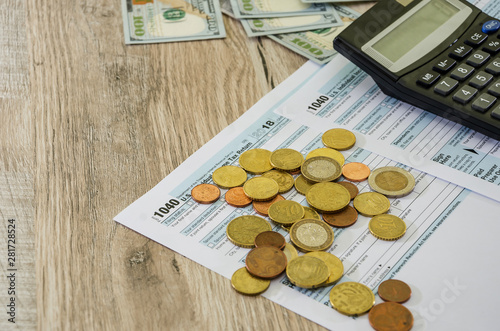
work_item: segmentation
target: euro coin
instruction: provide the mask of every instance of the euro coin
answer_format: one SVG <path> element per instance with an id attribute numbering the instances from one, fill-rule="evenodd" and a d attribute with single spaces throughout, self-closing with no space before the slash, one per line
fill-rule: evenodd
<path id="1" fill-rule="evenodd" d="M 339 258 L 332 254 L 327 252 L 321 251 L 312 252 L 306 253 L 306 256 L 312 256 L 320 259 L 325 262 L 329 270 L 329 276 L 327 280 L 321 286 L 329 286 L 333 284 L 339 280 L 342 276 L 344 271 L 343 263 Z"/>
<path id="2" fill-rule="evenodd" d="M 411 296 L 411 288 L 404 282 L 399 280 L 393 279 L 388 279 L 380 284 L 378 288 L 378 293 L 380 297 L 385 301 L 389 301 L 393 302 L 402 303 L 408 301 Z"/>
<path id="3" fill-rule="evenodd" d="M 225 199 L 228 204 L 232 206 L 237 208 L 241 208 L 249 205 L 253 201 L 248 197 L 246 195 L 242 187 L 234 187 L 227 191 L 225 195 Z"/>
<path id="4" fill-rule="evenodd" d="M 255 174 L 261 174 L 272 169 L 273 167 L 270 162 L 270 157 L 271 153 L 269 150 L 256 148 L 258 149 L 254 149 L 248 150 L 242 153 L 239 158 L 239 165 L 244 169 L 250 173 Z"/>
<path id="5" fill-rule="evenodd" d="M 288 264 L 286 270 L 287 277 L 292 284 L 304 288 L 317 288 L 327 280 L 329 276 L 329 269 L 325 262 L 318 258 L 310 256 L 304 255 L 291 260 Z"/>
<path id="6" fill-rule="evenodd" d="M 371 289 L 361 283 L 353 282 L 345 282 L 334 286 L 330 292 L 330 302 L 333 308 L 346 315 L 351 316 L 359 315 L 365 313 L 371 309 L 375 302 L 375 297 Z"/>
<path id="7" fill-rule="evenodd" d="M 304 209 L 302 205 L 297 202 L 289 200 L 281 200 L 283 201 L 278 201 L 271 205 L 268 212 L 271 220 L 281 225 L 289 226 L 298 221 L 301 220 L 304 215 Z"/>
<path id="8" fill-rule="evenodd" d="M 314 219 L 321 220 L 321 216 L 312 208 L 304 206 L 303 205 L 304 210 L 304 214 L 303 219 Z"/>
<path id="9" fill-rule="evenodd" d="M 334 149 L 330 148 L 319 148 L 313 150 L 306 155 L 306 160 L 312 157 L 320 156 L 329 157 L 333 159 L 338 162 L 342 167 L 345 163 L 345 159 L 342 153 Z"/>
<path id="10" fill-rule="evenodd" d="M 255 211 L 259 214 L 264 216 L 268 216 L 268 211 L 271 205 L 276 202 L 279 201 L 284 200 L 286 199 L 282 196 L 278 194 L 274 199 L 266 201 L 253 201 L 252 204 Z"/>
<path id="11" fill-rule="evenodd" d="M 341 211 L 336 213 L 330 213 L 322 215 L 324 221 L 330 225 L 335 227 L 342 228 L 348 227 L 352 225 L 357 221 L 358 215 L 357 211 L 352 207 L 348 205 L 348 206 Z"/>
<path id="12" fill-rule="evenodd" d="M 195 201 L 202 204 L 209 204 L 214 202 L 218 200 L 220 196 L 220 190 L 217 186 L 210 184 L 201 184 L 194 187 L 191 192 L 191 196 L 193 199 Z"/>
<path id="13" fill-rule="evenodd" d="M 321 251 L 328 249 L 332 245 L 334 238 L 334 233 L 329 225 L 322 221 L 314 219 L 303 219 L 293 224 L 290 230 L 290 238 L 293 244 L 302 252 Z"/>
<path id="14" fill-rule="evenodd" d="M 388 197 L 396 198 L 405 196 L 412 192 L 415 186 L 415 180 L 412 174 L 406 170 L 398 167 L 387 166 L 387 167 L 378 168 L 373 171 L 368 178 L 368 183 L 371 189 Z"/>
<path id="15" fill-rule="evenodd" d="M 370 174 L 370 170 L 368 166 L 362 163 L 356 162 L 352 162 L 344 165 L 342 169 L 342 173 L 345 178 L 353 182 L 360 182 L 366 180 Z"/>
<path id="16" fill-rule="evenodd" d="M 373 192 L 366 192 L 358 195 L 354 198 L 353 203 L 354 208 L 361 214 L 368 217 L 377 215 L 385 213 L 390 209 L 390 202 L 387 197 L 379 193 Z"/>
<path id="17" fill-rule="evenodd" d="M 288 263 L 289 262 L 293 259 L 297 257 L 298 257 L 298 253 L 294 246 L 292 244 L 288 243 L 286 243 L 285 247 L 283 250 L 287 258 Z"/>
<path id="18" fill-rule="evenodd" d="M 341 182 L 337 182 L 337 184 L 341 185 L 347 189 L 349 191 L 351 200 L 352 200 L 356 197 L 359 192 L 357 186 L 349 182 L 345 181 L 339 181 Z"/>
<path id="19" fill-rule="evenodd" d="M 272 230 L 271 225 L 264 219 L 260 217 L 252 215 L 244 215 L 235 218 L 227 224 L 226 233 L 228 238 L 234 245 L 246 248 L 250 248 L 254 247 L 255 238 L 259 233 Z"/>
<path id="20" fill-rule="evenodd" d="M 400 238 L 405 234 L 406 230 L 406 225 L 404 221 L 400 218 L 394 215 L 386 214 L 381 214 L 373 217 L 370 221 L 368 226 L 371 233 L 376 237 L 380 239 L 389 241 L 396 240 Z"/>
<path id="21" fill-rule="evenodd" d="M 239 269 L 232 275 L 231 282 L 232 287 L 238 292 L 242 294 L 249 295 L 256 295 L 260 294 L 264 292 L 268 289 L 270 284 L 270 280 L 263 279 L 252 275 L 247 271 L 246 266 Z"/>
<path id="22" fill-rule="evenodd" d="M 295 150 L 287 148 L 282 148 L 284 149 L 279 149 L 271 153 L 270 160 L 271 164 L 277 169 L 285 171 L 289 171 L 291 172 L 299 169 L 304 161 L 303 155 L 299 152 Z"/>
<path id="23" fill-rule="evenodd" d="M 227 165 L 229 166 L 224 166 L 217 169 L 212 173 L 212 178 L 215 184 L 222 188 L 226 188 L 228 189 L 233 187 L 242 186 L 246 182 L 247 178 L 247 174 L 245 170 L 239 167 L 231 165 Z"/>
<path id="24" fill-rule="evenodd" d="M 325 132 L 322 136 L 322 141 L 325 146 L 335 149 L 340 151 L 350 149 L 356 143 L 356 138 L 354 134 L 350 131 L 345 129 L 338 128 L 336 129 L 332 129 Z"/>
<path id="25" fill-rule="evenodd" d="M 295 180 L 294 185 L 297 192 L 303 195 L 307 195 L 306 194 L 310 187 L 311 187 L 315 184 L 313 183 L 308 181 L 303 175 L 299 175 Z"/>
<path id="26" fill-rule="evenodd" d="M 368 317 L 370 325 L 377 331 L 408 331 L 412 328 L 414 321 L 412 313 L 405 307 L 399 303 L 391 302 L 385 302 L 374 306 L 369 312 Z"/>
<path id="27" fill-rule="evenodd" d="M 330 182 L 324 182 L 322 183 L 318 183 L 314 185 L 307 191 L 306 195 L 306 199 L 309 205 L 318 211 L 324 213 L 333 213 L 341 210 L 349 204 L 350 200 L 350 195 L 346 188 L 338 184 Z"/>
<path id="28" fill-rule="evenodd" d="M 279 189 L 278 183 L 272 179 L 260 176 L 254 177 L 245 182 L 243 186 L 244 191 L 247 196 L 253 200 L 258 201 L 266 201 L 271 200 L 277 196 Z"/>
<path id="29" fill-rule="evenodd" d="M 255 247 L 270 246 L 276 247 L 277 248 L 281 250 L 283 250 L 286 244 L 286 241 L 284 237 L 280 233 L 273 231 L 264 231 L 266 232 L 262 232 L 256 236 L 255 241 Z"/>
<path id="30" fill-rule="evenodd" d="M 266 177 L 275 180 L 278 184 L 279 188 L 278 193 L 280 194 L 288 192 L 294 185 L 294 179 L 292 175 L 286 172 L 278 170 L 272 170 L 262 174 L 263 177 Z"/>
<path id="31" fill-rule="evenodd" d="M 321 156 L 318 156 L 307 159 L 302 165 L 301 168 L 301 172 L 304 177 L 308 180 L 314 182 L 329 182 L 335 180 L 340 177 L 341 173 L 341 167 L 339 163 L 333 159 L 328 157 Z"/>
<path id="32" fill-rule="evenodd" d="M 278 248 L 271 246 L 264 246 L 260 247 L 256 247 L 249 252 L 245 260 L 246 267 L 249 273 L 255 276 L 266 279 L 270 279 L 278 277 L 285 269 L 287 265 L 287 259 L 285 254 Z"/>

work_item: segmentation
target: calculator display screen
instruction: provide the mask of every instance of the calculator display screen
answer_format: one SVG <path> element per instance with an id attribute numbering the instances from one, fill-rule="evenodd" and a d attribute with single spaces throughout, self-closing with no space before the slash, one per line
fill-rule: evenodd
<path id="1" fill-rule="evenodd" d="M 459 9 L 445 0 L 437 0 L 429 2 L 419 10 L 386 35 L 372 46 L 377 51 L 391 61 L 395 62 L 428 36 L 433 32 L 437 30 L 452 17 L 459 12 Z"/>

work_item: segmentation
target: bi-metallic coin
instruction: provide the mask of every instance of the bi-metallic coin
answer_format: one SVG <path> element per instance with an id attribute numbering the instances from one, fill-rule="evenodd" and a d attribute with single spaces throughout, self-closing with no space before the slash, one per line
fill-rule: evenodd
<path id="1" fill-rule="evenodd" d="M 406 170 L 398 167 L 387 166 L 387 167 L 378 168 L 373 171 L 368 178 L 368 183 L 371 189 L 388 197 L 396 198 L 405 196 L 412 192 L 415 186 L 415 180 L 412 174 Z"/>
<path id="2" fill-rule="evenodd" d="M 290 229 L 290 238 L 293 244 L 302 252 L 323 251 L 327 249 L 332 245 L 334 238 L 334 233 L 329 225 L 322 221 L 314 219 L 304 219 L 294 223 Z"/>

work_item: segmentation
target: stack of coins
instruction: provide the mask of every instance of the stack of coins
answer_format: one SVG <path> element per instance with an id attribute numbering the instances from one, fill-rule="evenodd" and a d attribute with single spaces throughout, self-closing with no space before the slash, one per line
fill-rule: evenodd
<path id="1" fill-rule="evenodd" d="M 302 288 L 314 288 L 334 285 L 342 278 L 344 269 L 341 260 L 327 251 L 334 241 L 334 228 L 346 228 L 356 223 L 359 214 L 370 218 L 368 229 L 372 235 L 381 240 L 396 240 L 404 235 L 407 227 L 401 218 L 387 214 L 390 208 L 389 198 L 401 197 L 411 193 L 415 185 L 415 180 L 409 172 L 399 167 L 384 167 L 372 170 L 365 164 L 358 162 L 345 163 L 345 159 L 341 152 L 355 146 L 356 136 L 346 129 L 333 129 L 323 133 L 322 140 L 325 147 L 313 150 L 304 157 L 300 152 L 287 148 L 270 151 L 260 148 L 244 151 L 238 161 L 240 166 L 224 166 L 214 171 L 212 178 L 214 184 L 200 184 L 191 191 L 194 201 L 205 204 L 217 201 L 221 197 L 220 189 L 227 189 L 224 200 L 236 209 L 252 205 L 256 215 L 246 215 L 237 217 L 228 224 L 226 231 L 228 239 L 235 245 L 250 249 L 245 260 L 246 266 L 234 272 L 231 282 L 234 290 L 247 295 L 260 294 L 269 287 L 270 279 L 278 277 L 284 272 L 291 283 Z M 370 311 L 375 303 L 373 292 L 363 284 L 354 282 L 344 282 L 333 287 L 330 293 L 330 302 L 333 308 L 344 314 L 357 315 Z M 295 201 L 285 199 L 282 195 L 294 189 L 306 199 L 308 206 L 304 206 Z M 289 232 L 290 243 L 280 234 L 272 229 L 272 223 Z M 371 191 L 360 193 L 356 184 L 367 180 Z M 382 307 L 375 310 L 374 316 L 380 316 L 377 312 L 387 308 Z M 369 321 L 375 329 L 378 323 Z M 351 293 L 355 293 L 356 300 L 352 299 Z M 299 256 L 297 250 L 304 254 Z"/>

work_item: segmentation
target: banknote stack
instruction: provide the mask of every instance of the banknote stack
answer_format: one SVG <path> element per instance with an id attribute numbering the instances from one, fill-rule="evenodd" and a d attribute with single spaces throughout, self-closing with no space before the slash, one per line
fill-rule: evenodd
<path id="1" fill-rule="evenodd" d="M 240 21 L 249 37 L 260 36 L 266 36 L 299 54 L 320 64 L 328 63 L 336 53 L 332 46 L 333 40 L 344 28 L 361 15 L 347 6 L 333 4 L 335 1 L 321 0 L 220 0 L 221 9 L 223 13 Z"/>

